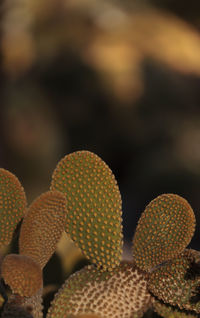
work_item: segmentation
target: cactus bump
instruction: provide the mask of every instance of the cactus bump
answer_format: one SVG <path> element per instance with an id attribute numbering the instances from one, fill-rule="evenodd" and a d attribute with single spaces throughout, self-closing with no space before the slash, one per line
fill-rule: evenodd
<path id="1" fill-rule="evenodd" d="M 103 270 L 111 270 L 118 265 L 121 259 L 122 247 L 122 227 L 121 222 L 122 208 L 121 197 L 119 189 L 113 173 L 104 161 L 94 153 L 87 151 L 78 151 L 64 157 L 58 164 L 52 176 L 51 190 L 57 190 L 62 192 L 66 195 L 68 212 L 65 230 L 81 249 L 86 256 L 93 263 Z"/>
<path id="2" fill-rule="evenodd" d="M 134 259 L 139 268 L 148 271 L 159 264 L 172 258 L 184 250 L 190 242 L 194 232 L 196 222 L 194 213 L 189 203 L 185 199 L 178 195 L 174 194 L 163 194 L 151 201 L 146 207 L 139 220 L 133 240 L 133 253 Z"/>

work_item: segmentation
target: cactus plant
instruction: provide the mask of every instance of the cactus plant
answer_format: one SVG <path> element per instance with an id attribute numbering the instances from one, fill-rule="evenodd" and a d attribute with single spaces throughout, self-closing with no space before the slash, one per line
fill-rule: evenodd
<path id="1" fill-rule="evenodd" d="M 92 313 L 104 317 L 113 318 L 130 316 L 137 313 L 137 317 L 141 317 L 143 313 L 147 308 L 152 298 L 147 290 L 147 278 L 133 263 L 121 262 L 121 264 L 115 268 L 114 272 L 105 271 L 103 272 L 100 271 L 92 265 L 90 265 L 84 268 L 70 277 L 59 291 L 54 300 L 47 316 L 49 318 L 64 318 L 66 313 L 69 315 L 74 314 L 74 315 L 82 313 Z"/>
<path id="2" fill-rule="evenodd" d="M 3 310 L 2 317 L 42 318 L 42 270 L 55 250 L 56 245 L 63 231 L 75 242 L 92 264 L 75 273 L 69 277 L 55 296 L 46 318 L 139 318 L 151 306 L 162 316 L 168 318 L 195 318 L 200 312 L 200 299 L 199 295 L 200 277 L 200 255 L 198 251 L 186 249 L 193 235 L 195 227 L 195 215 L 189 203 L 183 198 L 176 194 L 162 194 L 148 204 L 139 221 L 133 239 L 133 261 L 125 262 L 121 260 L 122 244 L 122 235 L 121 216 L 122 210 L 120 192 L 112 171 L 100 157 L 88 151 L 78 151 L 64 157 L 58 164 L 53 174 L 50 191 L 42 194 L 29 206 L 26 213 L 26 201 L 23 188 L 16 177 L 4 169 L 0 169 L 0 180 L 2 184 L 0 191 L 0 205 L 2 209 L 2 217 L 0 221 L 2 232 L 2 245 L 6 245 L 12 237 L 13 230 L 21 217 L 25 214 L 20 230 L 18 255 L 12 254 L 6 256 L 1 266 L 2 276 L 13 292 Z M 10 219 L 16 220 L 8 228 L 7 224 Z M 5 217 L 4 206 L 7 210 L 8 218 Z"/>
<path id="3" fill-rule="evenodd" d="M 185 309 L 194 311 L 200 314 L 200 299 L 195 300 L 197 301 L 192 301 L 193 297 L 196 295 L 198 287 L 200 286 L 200 275 L 193 270 L 192 274 L 192 268 L 193 264 L 197 264 L 200 259 L 200 254 L 192 250 L 188 249 L 178 255 L 170 261 L 164 264 L 160 267 L 150 274 L 150 278 L 148 283 L 148 287 L 151 292 L 158 298 L 162 300 L 166 303 L 177 306 L 181 309 Z"/>
<path id="4" fill-rule="evenodd" d="M 172 258 L 179 253 L 181 253 L 188 245 L 193 235 L 195 227 L 195 218 L 193 210 L 187 201 L 183 198 L 174 194 L 163 194 L 154 199 L 148 204 L 140 218 L 133 240 L 133 254 L 136 264 L 141 268 L 147 271 L 159 264 Z"/>
<path id="5" fill-rule="evenodd" d="M 61 192 L 55 191 L 49 191 L 44 193 L 40 196 L 29 206 L 28 211 L 23 220 L 20 232 L 19 243 L 19 250 L 21 255 L 25 255 L 30 257 L 34 260 L 40 265 L 41 269 L 45 266 L 51 256 L 55 251 L 58 240 L 59 240 L 64 229 L 65 220 L 67 215 L 66 206 L 66 200 L 64 196 Z"/>
<path id="6" fill-rule="evenodd" d="M 10 172 L 0 167 L 0 247 L 4 246 L 9 244 L 12 238 L 13 233 L 17 225 L 24 215 L 25 215 L 26 211 L 27 202 L 24 190 L 20 182 L 16 176 Z"/>
<path id="7" fill-rule="evenodd" d="M 11 287 L 13 293 L 17 294 L 21 296 L 33 296 L 42 286 L 42 275 L 40 267 L 34 260 L 27 256 L 14 254 L 10 254 L 5 257 L 1 268 L 2 272 L 2 276 L 7 284 Z"/>
<path id="8" fill-rule="evenodd" d="M 52 176 L 51 190 L 57 190 L 62 192 L 66 195 L 67 201 L 67 212 L 66 231 L 82 250 L 85 255 L 99 268 L 106 270 L 111 270 L 117 265 L 119 265 L 122 251 L 122 235 L 121 216 L 122 212 L 121 201 L 121 195 L 114 176 L 109 168 L 101 158 L 94 154 L 88 151 L 78 151 L 64 157 L 58 164 Z"/>

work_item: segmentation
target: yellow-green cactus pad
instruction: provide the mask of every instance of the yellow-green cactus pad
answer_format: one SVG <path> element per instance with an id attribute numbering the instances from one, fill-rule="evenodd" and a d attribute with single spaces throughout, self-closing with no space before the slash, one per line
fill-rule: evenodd
<path id="1" fill-rule="evenodd" d="M 133 240 L 133 253 L 134 259 L 138 267 L 144 270 L 148 271 L 155 266 L 174 257 L 183 251 L 189 243 L 193 235 L 195 227 L 195 215 L 189 203 L 183 198 L 175 194 L 162 194 L 149 203 L 140 217 Z"/>
<path id="2" fill-rule="evenodd" d="M 10 172 L 0 167 L 0 247 L 9 244 L 12 238 L 14 230 L 15 230 L 16 226 L 24 215 L 26 211 L 26 205 L 27 205 L 25 193 L 23 188 L 17 177 Z"/>
<path id="3" fill-rule="evenodd" d="M 168 304 L 166 304 L 156 299 L 153 303 L 153 307 L 154 311 L 164 318 L 198 318 L 198 315 L 193 312 L 189 311 L 181 310 L 176 307 L 172 306 L 171 306 Z"/>
<path id="4" fill-rule="evenodd" d="M 127 262 L 123 262 L 112 272 L 105 271 L 103 272 L 98 270 L 94 265 L 90 265 L 77 272 L 70 277 L 56 295 L 54 299 L 47 315 L 47 318 L 68 318 L 73 315 L 94 314 L 101 317 L 112 318 L 122 318 L 141 317 L 150 304 L 151 297 L 147 289 L 147 278 L 145 274 L 136 268 L 134 264 Z"/>
<path id="5" fill-rule="evenodd" d="M 29 297 L 35 295 L 42 286 L 42 272 L 40 266 L 33 260 L 30 257 L 22 255 L 10 254 L 4 258 L 2 265 L 2 276 L 4 279 L 5 283 L 9 285 L 13 293 L 17 294 L 21 296 Z"/>
<path id="6" fill-rule="evenodd" d="M 24 218 L 22 224 L 20 232 L 19 243 L 19 248 L 20 254 L 26 255 L 32 258 L 43 268 L 46 264 L 54 252 L 56 248 L 57 243 L 60 238 L 65 226 L 67 210 L 66 212 L 66 200 L 65 196 L 61 193 L 57 191 L 49 191 L 39 196 L 30 206 L 27 213 Z"/>
<path id="7" fill-rule="evenodd" d="M 186 250 L 172 260 L 160 267 L 150 274 L 150 278 L 148 282 L 148 288 L 150 292 L 160 300 L 173 306 L 177 306 L 181 309 L 192 310 L 200 314 L 200 299 L 199 295 L 200 277 L 200 267 L 199 263 L 200 259 L 200 255 L 199 252 L 191 250 Z"/>
<path id="8" fill-rule="evenodd" d="M 88 151 L 78 151 L 64 157 L 58 164 L 53 174 L 51 188 L 53 190 L 58 190 L 66 194 L 67 202 L 67 206 L 68 212 L 66 226 L 66 231 L 81 249 L 86 256 L 88 258 L 100 268 L 104 270 L 111 270 L 120 263 L 122 246 L 122 233 L 121 216 L 122 212 L 120 192 L 114 176 L 112 172 L 102 159 L 95 154 Z"/>

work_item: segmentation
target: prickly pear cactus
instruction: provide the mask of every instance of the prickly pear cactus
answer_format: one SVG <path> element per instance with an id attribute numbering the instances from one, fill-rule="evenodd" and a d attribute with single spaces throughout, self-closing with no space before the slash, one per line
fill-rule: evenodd
<path id="1" fill-rule="evenodd" d="M 148 283 L 148 288 L 151 293 L 156 297 L 161 300 L 165 303 L 177 306 L 181 309 L 191 310 L 197 312 L 195 313 L 200 313 L 200 298 L 199 294 L 200 278 L 200 253 L 193 250 L 188 249 L 183 252 L 151 273 Z"/>
<path id="2" fill-rule="evenodd" d="M 147 279 L 146 274 L 137 269 L 133 263 L 123 262 L 111 273 L 107 271 L 101 272 L 93 265 L 90 265 L 72 275 L 65 283 L 56 296 L 47 315 L 47 318 L 60 318 L 69 317 L 72 315 L 78 315 L 92 313 L 101 317 L 114 318 L 123 318 L 135 316 L 136 317 L 141 317 L 150 304 L 151 297 L 147 289 Z"/>
<path id="3" fill-rule="evenodd" d="M 114 176 L 111 170 L 102 159 L 92 152 L 86 151 L 78 151 L 64 157 L 58 164 L 52 176 L 51 190 L 57 190 L 62 192 L 66 195 L 68 212 L 65 230 L 81 249 L 86 256 L 93 263 L 103 270 L 111 270 L 120 263 L 122 248 L 122 229 L 121 220 L 122 209 L 120 192 Z"/>
<path id="4" fill-rule="evenodd" d="M 26 208 L 27 204 L 25 193 L 23 188 L 20 182 L 16 176 L 10 172 L 0 167 L 0 247 L 9 244 L 12 238 L 14 230 L 15 230 L 16 226 L 22 218 L 26 212 Z"/>
<path id="5" fill-rule="evenodd" d="M 183 251 L 187 246 L 191 240 L 195 229 L 195 215 L 189 203 L 183 198 L 175 194 L 162 194 L 149 203 L 140 217 L 133 240 L 133 253 L 134 259 L 139 268 L 148 271 L 159 264 L 172 258 Z"/>
<path id="6" fill-rule="evenodd" d="M 33 260 L 28 256 L 13 254 L 9 254 L 4 258 L 1 269 L 2 271 L 2 276 L 4 280 L 10 287 L 13 293 L 22 296 L 28 297 L 32 296 L 37 293 L 37 292 L 42 286 L 42 274 L 40 266 Z"/>
<path id="7" fill-rule="evenodd" d="M 29 207 L 27 213 L 24 218 L 21 227 L 19 241 L 19 250 L 21 254 L 28 256 L 35 260 L 39 264 L 42 269 L 46 264 L 54 252 L 57 244 L 59 240 L 64 229 L 67 214 L 66 207 L 66 200 L 64 196 L 61 192 L 55 191 L 48 191 L 39 196 Z"/>

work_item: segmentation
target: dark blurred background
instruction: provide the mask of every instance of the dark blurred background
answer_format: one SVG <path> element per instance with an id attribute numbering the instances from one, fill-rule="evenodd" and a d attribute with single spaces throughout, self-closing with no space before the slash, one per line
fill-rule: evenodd
<path id="1" fill-rule="evenodd" d="M 1 0 L 1 28 L 0 107 L 0 165 L 16 174 L 25 188 L 29 202 L 48 189 L 52 173 L 57 163 L 64 155 L 77 150 L 85 149 L 95 152 L 110 166 L 116 177 L 122 194 L 125 246 L 125 257 L 130 257 L 130 247 L 133 234 L 140 215 L 149 201 L 164 192 L 176 193 L 186 198 L 194 209 L 197 220 L 196 232 L 190 246 L 200 250 L 200 78 L 200 2 L 196 0 L 189 1 L 153 0 L 132 1 L 106 0 Z"/>

